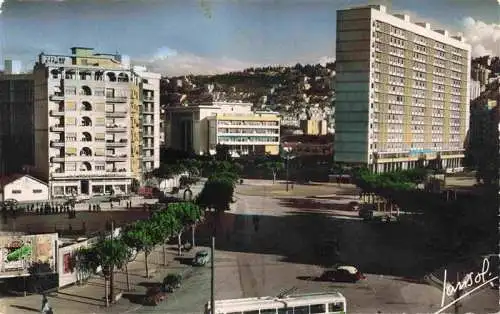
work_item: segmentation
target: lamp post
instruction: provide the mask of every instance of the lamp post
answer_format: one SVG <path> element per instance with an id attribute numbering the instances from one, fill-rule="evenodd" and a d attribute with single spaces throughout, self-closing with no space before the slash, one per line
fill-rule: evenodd
<path id="1" fill-rule="evenodd" d="M 294 150 L 290 147 L 286 147 L 282 149 L 285 151 L 284 157 L 286 160 L 286 190 L 288 193 L 289 189 L 289 163 L 291 159 L 295 158 L 295 156 L 292 156 L 291 153 Z"/>

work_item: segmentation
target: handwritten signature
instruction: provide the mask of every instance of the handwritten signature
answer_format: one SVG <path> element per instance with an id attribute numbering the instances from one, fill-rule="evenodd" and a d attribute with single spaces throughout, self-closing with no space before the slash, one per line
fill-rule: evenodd
<path id="1" fill-rule="evenodd" d="M 478 290 L 484 286 L 489 284 L 494 288 L 494 281 L 498 280 L 498 276 L 492 277 L 492 273 L 490 271 L 490 263 L 487 257 L 483 259 L 481 272 L 476 273 L 474 272 L 470 272 L 465 275 L 461 281 L 457 282 L 455 286 L 447 281 L 447 270 L 444 270 L 444 275 L 442 295 L 441 305 L 441 309 L 434 314 L 440 313 L 457 302 Z M 446 296 L 450 297 L 458 295 L 460 296 L 445 306 L 445 298 Z M 462 294 L 461 292 L 466 289 L 473 286 L 476 285 L 473 289 L 466 292 Z"/>

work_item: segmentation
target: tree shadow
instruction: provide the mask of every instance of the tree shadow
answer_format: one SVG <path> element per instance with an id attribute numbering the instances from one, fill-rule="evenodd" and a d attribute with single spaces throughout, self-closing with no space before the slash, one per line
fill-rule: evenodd
<path id="1" fill-rule="evenodd" d="M 135 304 L 146 305 L 145 294 L 144 294 L 125 293 L 124 293 L 122 297 L 126 299 L 130 302 Z"/>
<path id="2" fill-rule="evenodd" d="M 15 305 L 10 305 L 10 307 L 22 310 L 34 312 L 38 313 L 41 311 L 38 309 L 36 309 L 25 306 Z"/>
<path id="3" fill-rule="evenodd" d="M 149 288 L 158 287 L 162 284 L 158 282 L 141 282 L 136 285 L 144 287 L 148 289 Z"/>
<path id="4" fill-rule="evenodd" d="M 174 260 L 178 261 L 180 264 L 185 265 L 192 265 L 193 259 L 193 257 L 175 257 Z"/>

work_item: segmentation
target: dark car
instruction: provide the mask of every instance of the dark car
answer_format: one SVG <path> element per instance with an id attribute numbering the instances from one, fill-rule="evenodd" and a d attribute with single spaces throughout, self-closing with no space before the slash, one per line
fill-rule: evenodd
<path id="1" fill-rule="evenodd" d="M 356 267 L 344 265 L 345 266 L 339 266 L 333 269 L 327 270 L 318 278 L 322 281 L 348 282 L 353 282 L 353 283 L 366 278 Z"/>
<path id="2" fill-rule="evenodd" d="M 164 288 L 165 287 L 159 286 L 153 286 L 148 289 L 146 293 L 145 299 L 145 303 L 156 306 L 167 298 L 167 293 Z"/>

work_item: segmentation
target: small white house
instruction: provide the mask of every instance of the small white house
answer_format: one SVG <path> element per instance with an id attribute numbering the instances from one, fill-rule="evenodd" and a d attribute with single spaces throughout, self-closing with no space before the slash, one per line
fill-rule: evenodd
<path id="1" fill-rule="evenodd" d="M 48 187 L 47 183 L 26 174 L 17 174 L 10 176 L 0 178 L 0 200 L 3 201 L 10 199 L 14 199 L 20 202 L 43 201 L 47 201 L 49 198 Z"/>

